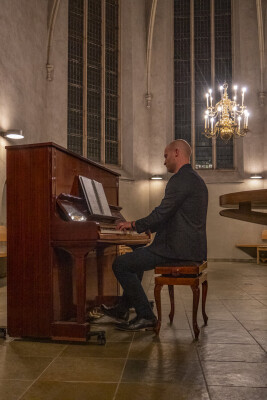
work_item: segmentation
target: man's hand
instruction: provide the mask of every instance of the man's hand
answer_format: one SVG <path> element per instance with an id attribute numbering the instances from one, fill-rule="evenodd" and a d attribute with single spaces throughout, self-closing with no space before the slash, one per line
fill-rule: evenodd
<path id="1" fill-rule="evenodd" d="M 132 227 L 131 222 L 127 221 L 123 222 L 121 222 L 117 224 L 117 229 L 120 230 L 124 231 L 127 230 L 132 230 Z"/>

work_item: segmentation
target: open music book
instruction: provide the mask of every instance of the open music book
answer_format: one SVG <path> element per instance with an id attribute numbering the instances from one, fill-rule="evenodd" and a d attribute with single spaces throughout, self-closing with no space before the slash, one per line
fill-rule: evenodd
<path id="1" fill-rule="evenodd" d="M 83 176 L 79 176 L 80 184 L 89 210 L 92 215 L 108 216 L 108 217 L 112 216 L 107 200 L 103 187 L 101 183 Z"/>

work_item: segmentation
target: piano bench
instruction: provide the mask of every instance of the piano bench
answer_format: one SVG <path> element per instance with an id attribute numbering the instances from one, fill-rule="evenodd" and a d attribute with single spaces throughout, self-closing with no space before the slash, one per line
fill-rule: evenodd
<path id="1" fill-rule="evenodd" d="M 193 314 L 192 319 L 195 338 L 197 341 L 200 331 L 197 322 L 197 315 L 200 292 L 199 285 L 202 284 L 202 312 L 204 323 L 207 326 L 208 317 L 205 311 L 205 307 L 208 287 L 207 274 L 207 263 L 206 261 L 201 264 L 193 266 L 174 265 L 166 266 L 159 266 L 155 267 L 155 274 L 160 274 L 160 276 L 156 276 L 155 279 L 154 295 L 158 316 L 158 321 L 154 330 L 158 336 L 160 330 L 162 317 L 161 312 L 161 290 L 164 285 L 168 285 L 169 294 L 171 306 L 171 310 L 169 315 L 170 323 L 172 325 L 174 314 L 174 286 L 179 285 L 190 285 L 193 293 Z"/>

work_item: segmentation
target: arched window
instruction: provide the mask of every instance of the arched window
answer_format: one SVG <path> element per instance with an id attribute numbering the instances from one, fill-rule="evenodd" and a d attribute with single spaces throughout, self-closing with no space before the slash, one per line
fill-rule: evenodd
<path id="1" fill-rule="evenodd" d="M 191 143 L 193 150 L 192 164 L 197 169 L 234 169 L 233 140 L 230 140 L 227 144 L 219 138 L 215 140 L 208 139 L 202 134 L 204 127 L 204 113 L 206 104 L 205 94 L 209 88 L 213 88 L 213 95 L 215 103 L 220 100 L 219 86 L 227 82 L 230 89 L 232 82 L 232 60 L 231 37 L 231 0 L 174 0 L 174 57 L 175 135 L 176 139 L 184 139 Z"/>
<path id="2" fill-rule="evenodd" d="M 69 0 L 68 66 L 68 149 L 93 160 L 107 164 L 120 164 L 119 124 L 119 24 L 119 0 Z"/>

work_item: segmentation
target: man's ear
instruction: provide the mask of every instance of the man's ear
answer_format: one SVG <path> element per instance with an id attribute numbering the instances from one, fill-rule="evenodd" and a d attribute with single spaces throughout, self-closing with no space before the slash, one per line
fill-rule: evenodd
<path id="1" fill-rule="evenodd" d="M 179 150 L 177 147 L 175 150 L 175 157 L 178 157 L 179 155 Z"/>

